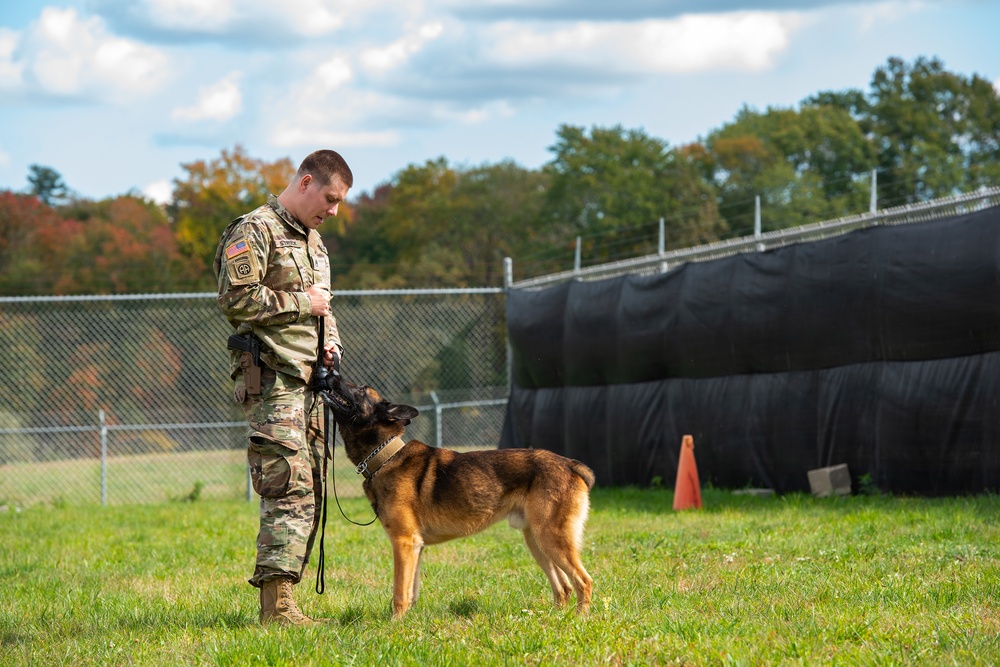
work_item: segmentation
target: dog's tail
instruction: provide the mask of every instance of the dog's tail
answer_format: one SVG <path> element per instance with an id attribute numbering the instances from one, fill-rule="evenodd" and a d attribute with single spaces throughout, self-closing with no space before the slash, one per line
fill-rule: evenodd
<path id="1" fill-rule="evenodd" d="M 593 488 L 596 480 L 593 470 L 585 464 L 576 460 L 571 460 L 570 463 L 571 470 L 585 482 L 589 490 Z"/>

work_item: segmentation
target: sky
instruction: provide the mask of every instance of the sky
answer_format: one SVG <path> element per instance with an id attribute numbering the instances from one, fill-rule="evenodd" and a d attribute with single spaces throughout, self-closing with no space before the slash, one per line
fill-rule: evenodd
<path id="1" fill-rule="evenodd" d="M 312 150 L 331 147 L 344 155 L 356 176 L 351 196 L 370 191 L 408 166 L 443 156 L 454 166 L 473 167 L 509 159 L 532 170 L 549 161 L 559 125 L 638 128 L 675 146 L 695 141 L 733 119 L 740 108 L 792 107 L 815 92 L 869 87 L 873 72 L 890 58 L 939 57 L 949 71 L 984 77 L 1000 89 L 1000 1 L 980 0 L 430 0 L 3 0 L 0 4 L 0 190 L 26 191 L 30 164 L 52 167 L 80 197 L 99 199 L 136 191 L 162 203 L 169 200 L 173 180 L 185 177 L 184 164 L 214 158 L 240 144 L 250 156 L 268 161 L 289 158 L 296 165 Z"/>

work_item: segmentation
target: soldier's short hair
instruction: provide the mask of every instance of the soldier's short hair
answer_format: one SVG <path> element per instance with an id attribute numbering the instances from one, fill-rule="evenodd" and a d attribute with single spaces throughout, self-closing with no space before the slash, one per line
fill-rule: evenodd
<path id="1" fill-rule="evenodd" d="M 349 188 L 353 186 L 353 173 L 342 156 L 334 150 L 322 149 L 309 154 L 302 162 L 296 174 L 298 180 L 308 173 L 323 186 L 329 185 L 334 175 L 338 176 L 343 183 Z"/>

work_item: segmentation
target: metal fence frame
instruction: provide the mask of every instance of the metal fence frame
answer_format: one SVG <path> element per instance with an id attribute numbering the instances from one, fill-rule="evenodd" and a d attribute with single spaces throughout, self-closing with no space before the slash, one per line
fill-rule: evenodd
<path id="1" fill-rule="evenodd" d="M 574 269 L 557 273 L 514 281 L 510 264 L 506 267 L 508 286 L 519 289 L 540 289 L 571 280 L 595 280 L 630 274 L 647 275 L 666 272 L 688 262 L 706 261 L 740 253 L 762 252 L 794 243 L 812 241 L 844 234 L 855 230 L 873 226 L 915 223 L 979 210 L 1000 204 L 1000 186 L 965 194 L 863 213 L 796 227 L 766 232 L 668 252 L 664 251 L 664 229 L 661 221 L 659 253 L 586 267 L 581 267 L 578 259 Z"/>

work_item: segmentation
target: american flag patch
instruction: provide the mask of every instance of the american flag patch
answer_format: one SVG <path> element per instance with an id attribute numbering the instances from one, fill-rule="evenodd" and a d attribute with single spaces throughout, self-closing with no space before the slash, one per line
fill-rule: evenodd
<path id="1" fill-rule="evenodd" d="M 241 240 L 227 247 L 226 254 L 227 258 L 230 259 L 240 254 L 249 250 L 248 246 L 245 240 Z"/>

